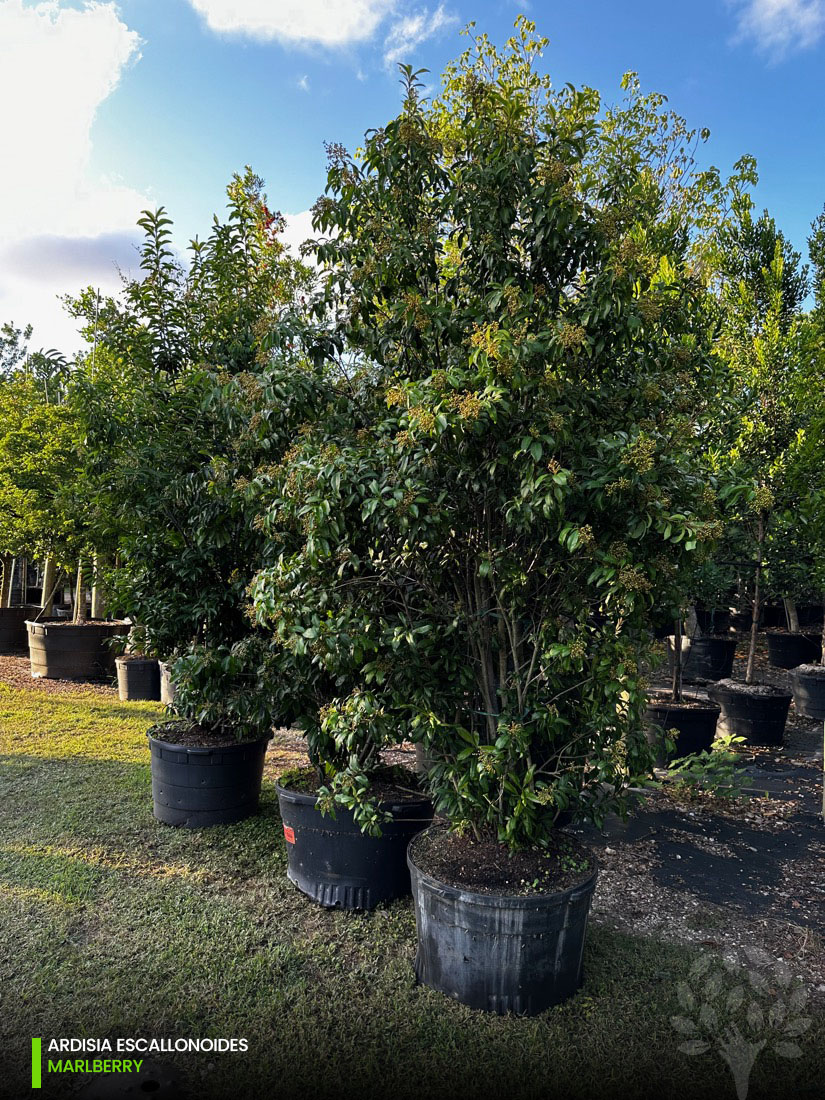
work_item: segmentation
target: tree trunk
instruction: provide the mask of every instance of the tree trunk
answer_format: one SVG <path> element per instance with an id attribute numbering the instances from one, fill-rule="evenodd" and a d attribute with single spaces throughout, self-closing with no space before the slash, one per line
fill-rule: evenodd
<path id="1" fill-rule="evenodd" d="M 43 616 L 47 618 L 52 615 L 54 599 L 57 587 L 58 577 L 54 559 L 50 556 L 45 559 L 42 581 L 41 607 L 43 612 Z"/>
<path id="2" fill-rule="evenodd" d="M 100 569 L 101 563 L 98 555 L 95 555 L 93 561 L 93 580 L 91 610 L 91 619 L 98 620 L 105 618 L 105 603 L 101 586 L 100 585 Z"/>
<path id="3" fill-rule="evenodd" d="M 75 593 L 75 603 L 73 621 L 76 624 L 80 624 L 86 621 L 85 579 L 82 559 L 78 564 Z"/>
<path id="4" fill-rule="evenodd" d="M 681 618 L 675 620 L 674 655 L 674 662 L 672 684 L 672 701 L 676 703 L 682 703 L 682 676 L 683 656 L 682 652 L 683 636 L 683 626 Z"/>
<path id="5" fill-rule="evenodd" d="M 7 608 L 10 606 L 12 583 L 13 579 L 15 559 L 12 555 L 7 554 L 2 557 L 2 581 L 0 584 L 0 608 Z"/>
<path id="6" fill-rule="evenodd" d="M 761 595 L 760 588 L 763 560 L 763 553 L 766 534 L 766 512 L 760 511 L 759 516 L 757 535 L 757 559 L 755 565 L 753 607 L 749 649 L 746 670 L 745 683 L 750 685 L 753 681 L 759 620 L 761 608 Z"/>
<path id="7" fill-rule="evenodd" d="M 789 632 L 794 633 L 800 633 L 800 628 L 798 614 L 795 600 L 788 598 L 783 598 L 786 621 Z"/>

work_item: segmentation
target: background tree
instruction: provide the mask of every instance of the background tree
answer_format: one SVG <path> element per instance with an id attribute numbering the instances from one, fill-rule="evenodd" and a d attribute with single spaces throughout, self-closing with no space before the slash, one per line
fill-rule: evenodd
<path id="1" fill-rule="evenodd" d="M 272 686 L 279 678 L 267 674 L 269 634 L 253 627 L 246 613 L 246 587 L 265 554 L 265 536 L 253 525 L 252 482 L 260 468 L 275 464 L 324 392 L 320 372 L 279 331 L 311 277 L 307 269 L 289 257 L 278 237 L 284 222 L 268 210 L 260 179 L 248 169 L 229 183 L 227 218 L 215 221 L 207 240 L 192 242 L 190 267 L 177 260 L 171 241 L 172 223 L 163 210 L 145 214 L 140 222 L 145 234 L 141 256 L 142 278 L 127 284 L 121 296 L 98 304 L 91 289 L 70 303 L 75 313 L 87 320 L 87 336 L 96 324 L 96 359 L 86 361 L 84 408 L 90 473 L 119 554 L 109 573 L 109 584 L 117 605 L 138 624 L 146 649 L 174 662 L 177 710 L 210 730 L 230 725 L 240 737 L 269 731 L 273 718 Z"/>
<path id="2" fill-rule="evenodd" d="M 809 347 L 800 308 L 807 291 L 807 269 L 801 266 L 801 256 L 791 248 L 766 211 L 754 222 L 749 203 L 742 203 L 737 218 L 725 235 L 721 295 L 723 326 L 718 347 L 728 366 L 729 406 L 722 430 L 727 433 L 720 462 L 727 467 L 724 494 L 732 509 L 731 518 L 749 537 L 753 554 L 752 624 L 745 683 L 753 682 L 759 618 L 762 605 L 766 547 L 772 521 L 787 497 L 788 459 L 808 416 L 799 385 L 801 374 L 805 373 Z"/>

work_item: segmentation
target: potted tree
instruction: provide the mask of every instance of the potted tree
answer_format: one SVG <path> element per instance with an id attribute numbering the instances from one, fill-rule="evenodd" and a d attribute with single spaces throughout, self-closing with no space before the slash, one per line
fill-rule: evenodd
<path id="1" fill-rule="evenodd" d="M 751 744 L 781 744 L 792 694 L 773 685 L 755 680 L 755 664 L 769 530 L 787 478 L 788 456 L 806 415 L 797 384 L 804 361 L 804 328 L 798 311 L 807 289 L 805 272 L 800 269 L 800 256 L 791 249 L 767 213 L 754 221 L 748 206 L 744 206 L 729 241 L 728 280 L 722 291 L 726 319 L 720 348 L 731 369 L 738 415 L 731 418 L 734 433 L 729 452 L 731 479 L 727 489 L 727 499 L 738 507 L 738 522 L 750 538 L 753 551 L 752 618 L 744 682 L 725 678 L 709 688 L 709 696 L 721 705 L 720 731 L 744 737 Z"/>
<path id="2" fill-rule="evenodd" d="M 825 589 L 825 465 L 822 441 L 825 436 L 825 403 L 819 382 L 825 357 L 825 214 L 821 214 L 813 224 L 808 244 L 813 271 L 814 306 L 806 332 L 809 350 L 810 377 L 802 386 L 806 402 L 814 404 L 807 432 L 797 438 L 790 467 L 790 487 L 795 496 L 794 519 L 794 543 L 806 565 L 806 580 L 812 589 L 819 592 L 818 609 L 821 617 L 810 615 L 812 623 L 818 618 L 821 631 L 818 651 L 792 670 L 791 679 L 795 710 L 803 716 L 821 721 L 825 720 Z"/>
<path id="3" fill-rule="evenodd" d="M 155 817 L 164 824 L 193 828 L 233 823 L 252 815 L 258 808 L 265 754 L 276 716 L 268 686 L 269 678 L 260 674 L 267 664 L 258 639 L 246 638 L 230 646 L 196 647 L 174 663 L 176 685 L 175 716 L 149 729 L 148 733 L 151 758 L 152 793 Z"/>
<path id="4" fill-rule="evenodd" d="M 816 567 L 811 555 L 812 547 L 807 517 L 801 514 L 797 479 L 791 467 L 796 459 L 795 453 L 810 433 L 808 429 L 791 445 L 782 497 L 776 503 L 766 542 L 767 573 L 771 590 L 780 594 L 782 625 L 765 628 L 769 663 L 775 667 L 791 669 L 801 664 L 818 660 L 820 627 L 812 629 L 807 625 L 803 628 L 801 611 L 806 599 L 810 599 L 812 582 L 815 583 Z M 806 486 L 801 486 L 803 501 L 810 491 Z"/>
<path id="5" fill-rule="evenodd" d="M 432 800 L 423 792 L 417 775 L 409 769 L 385 764 L 380 753 L 399 741 L 399 726 L 370 691 L 355 689 L 345 698 L 338 697 L 323 706 L 316 720 L 306 725 L 310 766 L 291 770 L 279 776 L 277 790 L 288 857 L 288 877 L 302 892 L 326 908 L 368 909 L 410 893 L 410 876 L 406 861 L 408 842 L 432 822 L 433 812 Z"/>
<path id="6" fill-rule="evenodd" d="M 0 652 L 26 651 L 28 647 L 26 620 L 36 617 L 41 609 L 27 603 L 24 576 L 27 559 L 50 547 L 60 518 L 54 514 L 54 498 L 64 480 L 72 475 L 77 460 L 65 450 L 66 438 L 57 422 L 59 413 L 48 408 L 59 398 L 66 365 L 56 353 L 29 352 L 26 345 L 31 336 L 31 325 L 22 330 L 6 323 L 0 335 L 0 545 L 5 551 L 2 556 L 2 586 L 0 590 Z M 52 614 L 48 598 L 53 592 L 55 578 L 52 558 L 52 568 L 45 570 L 43 579 L 45 615 Z M 16 591 L 20 593 L 19 601 L 13 598 Z"/>
<path id="7" fill-rule="evenodd" d="M 646 695 L 639 667 L 650 651 L 649 612 L 700 543 L 717 537 L 694 418 L 712 387 L 703 286 L 687 273 L 685 225 L 693 226 L 688 189 L 667 190 L 656 166 L 680 157 L 671 122 L 628 81 L 629 102 L 601 117 L 598 96 L 569 89 L 555 94 L 533 65 L 543 43 L 521 19 L 517 36 L 501 55 L 482 38 L 446 73 L 442 96 L 424 103 L 415 74 L 404 68 L 404 107 L 399 117 L 367 136 L 362 157 L 331 146 L 327 193 L 317 205 L 318 252 L 350 355 L 348 380 L 355 398 L 350 424 L 324 438 L 322 424 L 295 442 L 295 513 L 305 521 L 306 541 L 261 578 L 261 588 L 314 598 L 286 627 L 336 672 L 341 648 L 388 717 L 422 744 L 430 761 L 428 783 L 445 822 L 416 836 L 408 852 L 419 935 L 416 971 L 419 980 L 484 1010 L 536 1013 L 576 991 L 581 979 L 583 937 L 597 872 L 593 855 L 555 827 L 567 813 L 597 821 L 628 802 L 628 785 L 650 765 L 643 723 Z M 338 783 L 357 803 L 370 801 L 346 755 L 361 714 L 343 704 L 335 707 L 333 735 L 341 760 Z"/>
<path id="8" fill-rule="evenodd" d="M 5 523 L 16 530 L 16 544 L 35 556 L 44 557 L 63 565 L 73 564 L 78 568 L 73 623 L 44 615 L 53 597 L 55 577 L 45 579 L 42 610 L 32 609 L 26 622 L 33 677 L 88 679 L 107 675 L 113 666 L 114 652 L 110 643 L 124 624 L 104 622 L 101 609 L 95 604 L 91 620 L 87 614 L 86 589 L 99 517 L 92 484 L 87 475 L 76 377 L 65 361 L 56 356 L 39 354 L 5 380 L 0 388 L 2 432 L 0 436 L 0 491 L 5 507 Z"/>
<path id="9" fill-rule="evenodd" d="M 38 607 L 25 603 L 25 593 L 21 584 L 21 603 L 13 603 L 15 587 L 14 581 L 15 571 L 19 561 L 26 560 L 8 552 L 2 556 L 2 578 L 0 582 L 0 653 L 13 653 L 25 650 L 27 642 L 26 620 L 38 612 Z"/>
<path id="10" fill-rule="evenodd" d="M 683 619 L 677 618 L 675 622 L 674 644 L 671 656 L 672 681 L 670 693 L 660 692 L 649 696 L 646 712 L 646 720 L 653 726 L 652 741 L 657 750 L 657 763 L 663 767 L 669 758 L 685 756 L 710 749 L 715 738 L 717 721 L 720 713 L 719 705 L 695 696 L 687 696 L 683 691 L 683 665 L 685 650 L 682 644 L 683 630 Z M 665 735 L 664 739 L 656 736 L 656 730 Z"/>
<path id="11" fill-rule="evenodd" d="M 161 698 L 161 675 L 158 659 L 147 654 L 148 646 L 145 629 L 133 626 L 130 632 L 126 652 L 116 658 L 115 664 L 117 675 L 119 697 L 121 701 L 148 700 L 158 702 Z"/>
<path id="12" fill-rule="evenodd" d="M 296 335 L 295 301 L 310 279 L 307 269 L 289 257 L 279 239 L 283 221 L 268 211 L 260 179 L 248 169 L 229 183 L 229 217 L 215 222 L 207 240 L 194 242 L 188 271 L 175 262 L 170 242 L 170 221 L 163 210 L 143 215 L 142 278 L 126 284 L 122 295 L 99 304 L 90 290 L 73 300 L 72 310 L 97 332 L 95 369 L 86 373 L 84 414 L 89 468 L 117 541 L 118 557 L 110 570 L 113 599 L 139 627 L 147 650 L 161 655 L 175 690 L 170 719 L 149 731 L 155 816 L 165 823 L 190 827 L 235 822 L 257 807 L 266 745 L 281 708 L 278 676 L 273 668 L 269 634 L 251 623 L 247 588 L 255 570 L 279 547 L 255 522 L 255 478 L 265 483 L 302 424 L 327 400 L 320 369 L 303 353 Z"/>

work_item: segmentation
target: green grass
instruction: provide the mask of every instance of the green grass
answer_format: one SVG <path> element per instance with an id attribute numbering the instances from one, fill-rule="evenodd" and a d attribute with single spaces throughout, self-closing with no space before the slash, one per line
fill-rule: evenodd
<path id="1" fill-rule="evenodd" d="M 586 982 L 579 996 L 536 1019 L 496 1018 L 468 1010 L 414 983 L 415 924 L 409 900 L 369 914 L 325 912 L 302 897 L 285 879 L 285 855 L 274 790 L 266 780 L 260 815 L 238 825 L 196 832 L 163 827 L 152 818 L 146 729 L 159 715 L 150 704 L 123 705 L 86 694 L 52 696 L 0 687 L 0 1049 L 7 1068 L 0 1087 L 28 1088 L 30 1036 L 235 1036 L 249 1039 L 250 1054 L 175 1056 L 174 1063 L 195 1096 L 262 1095 L 322 1097 L 368 1096 L 470 1098 L 492 1095 L 536 1097 L 734 1097 L 728 1071 L 715 1053 L 693 1058 L 680 1053 L 670 1017 L 679 1012 L 675 989 L 694 959 L 689 951 L 591 926 L 586 956 Z M 825 1027 L 819 1018 L 802 1041 L 805 1056 L 794 1063 L 766 1055 L 757 1061 L 749 1096 L 817 1095 L 825 1072 Z M 87 1079 L 44 1077 L 43 1096 L 83 1086 Z"/>

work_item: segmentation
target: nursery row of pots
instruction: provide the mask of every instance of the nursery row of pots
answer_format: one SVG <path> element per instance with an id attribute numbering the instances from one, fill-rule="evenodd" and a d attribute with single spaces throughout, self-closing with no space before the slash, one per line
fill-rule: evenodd
<path id="1" fill-rule="evenodd" d="M 159 701 L 169 704 L 174 700 L 174 690 L 167 666 L 156 659 L 134 654 L 117 655 L 116 640 L 129 632 L 130 624 L 124 621 L 85 621 L 77 624 L 59 616 L 40 618 L 41 609 L 33 604 L 17 607 L 0 609 L 0 653 L 29 652 L 32 678 L 53 678 L 86 681 L 108 678 L 116 670 L 120 701 L 144 700 Z"/>
<path id="2" fill-rule="evenodd" d="M 765 683 L 747 684 L 727 678 L 710 683 L 706 690 L 707 698 L 688 694 L 679 702 L 663 693 L 651 697 L 646 714 L 648 723 L 667 731 L 678 731 L 678 743 L 674 754 L 680 757 L 709 750 L 718 732 L 743 737 L 746 744 L 756 746 L 776 746 L 782 744 L 789 709 L 792 698 L 797 715 L 825 722 L 825 667 L 817 663 L 806 663 L 792 669 L 790 674 L 792 693 Z M 660 766 L 665 762 L 663 750 L 656 761 Z"/>
<path id="3" fill-rule="evenodd" d="M 477 891 L 445 880 L 431 870 L 430 841 L 446 839 L 446 830 L 433 822 L 433 805 L 424 794 L 414 792 L 412 772 L 403 787 L 389 793 L 379 806 L 387 818 L 378 837 L 364 833 L 351 812 L 339 807 L 334 816 L 320 812 L 317 794 L 300 789 L 300 772 L 281 777 L 277 790 L 288 860 L 287 877 L 308 897 L 326 908 L 368 910 L 413 892 L 418 938 L 415 971 L 418 981 L 472 1007 L 498 1013 L 536 1014 L 572 995 L 581 985 L 583 951 L 588 913 L 597 878 L 595 860 L 572 838 L 561 834 L 558 843 L 568 846 L 575 859 L 571 886 L 550 893 Z M 257 810 L 268 739 L 217 746 L 184 745 L 149 734 L 154 814 L 164 824 L 194 828 L 238 822 Z"/>

